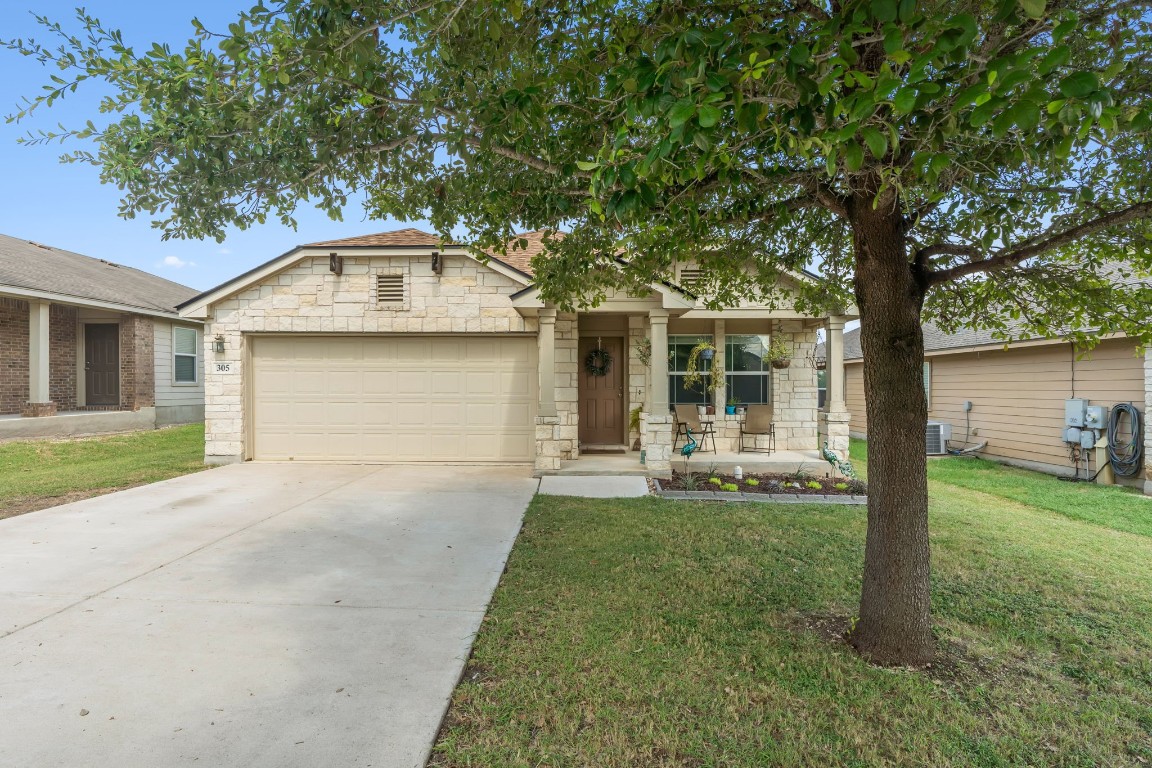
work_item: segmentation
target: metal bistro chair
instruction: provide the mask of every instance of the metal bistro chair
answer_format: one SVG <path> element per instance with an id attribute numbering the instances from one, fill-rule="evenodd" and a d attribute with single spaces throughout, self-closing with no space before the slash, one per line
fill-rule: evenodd
<path id="1" fill-rule="evenodd" d="M 712 444 L 711 452 L 716 453 L 715 432 L 714 424 L 710 422 L 701 422 L 696 405 L 677 405 L 675 407 L 676 423 L 676 433 L 673 445 L 673 452 L 681 436 L 687 439 L 687 430 L 691 430 L 692 434 L 697 437 L 699 444 L 698 451 L 706 451 L 705 444 L 706 439 L 711 438 Z"/>
<path id="2" fill-rule="evenodd" d="M 740 427 L 740 452 L 764 452 L 771 454 L 775 449 L 775 435 L 773 419 L 773 407 L 768 405 L 747 405 L 745 418 Z M 768 450 L 756 447 L 756 436 L 768 436 Z M 748 447 L 745 441 L 745 437 L 753 437 L 752 446 Z"/>

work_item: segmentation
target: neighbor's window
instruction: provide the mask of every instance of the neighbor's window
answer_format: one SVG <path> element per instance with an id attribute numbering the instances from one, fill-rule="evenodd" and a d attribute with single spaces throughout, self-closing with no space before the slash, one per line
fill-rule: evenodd
<path id="1" fill-rule="evenodd" d="M 197 383 L 198 362 L 198 352 L 199 348 L 197 331 L 191 328 L 173 327 L 174 382 L 180 384 L 192 384 Z"/>
<path id="2" fill-rule="evenodd" d="M 683 404 L 706 404 L 711 401 L 703 384 L 691 389 L 684 387 L 684 380 L 687 364 L 691 351 L 698 343 L 705 342 L 711 343 L 714 338 L 710 335 L 670 335 L 668 339 L 669 352 L 669 395 L 670 405 Z M 698 367 L 707 379 L 707 372 L 711 370 L 711 362 L 700 360 Z"/>
<path id="3" fill-rule="evenodd" d="M 731 401 L 734 397 L 740 404 L 764 404 L 771 403 L 771 369 L 767 354 L 770 337 L 766 335 L 727 335 L 725 349 L 727 398 Z"/>
<path id="4" fill-rule="evenodd" d="M 931 409 L 931 363 L 928 361 L 924 361 L 922 370 L 923 382 L 927 408 Z"/>

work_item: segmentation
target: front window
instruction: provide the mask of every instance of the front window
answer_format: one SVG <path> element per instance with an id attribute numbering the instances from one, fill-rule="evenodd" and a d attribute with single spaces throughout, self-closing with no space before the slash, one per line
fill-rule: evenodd
<path id="1" fill-rule="evenodd" d="M 693 347 L 702 342 L 712 343 L 713 337 L 709 335 L 670 335 L 668 340 L 669 348 L 669 399 L 671 405 L 684 404 L 708 404 L 709 396 L 703 382 L 692 389 L 685 388 L 684 381 L 688 360 Z M 711 361 L 698 360 L 698 368 L 707 381 L 707 372 L 711 370 Z"/>
<path id="2" fill-rule="evenodd" d="M 766 335 L 728 335 L 726 339 L 725 359 L 727 368 L 726 375 L 727 396 L 730 402 L 734 399 L 740 404 L 764 404 L 771 403 L 771 369 L 767 354 L 770 337 Z"/>
<path id="3" fill-rule="evenodd" d="M 199 348 L 197 331 L 191 328 L 173 327 L 173 349 L 174 359 L 173 364 L 174 382 L 178 384 L 197 384 L 198 360 L 198 352 Z"/>

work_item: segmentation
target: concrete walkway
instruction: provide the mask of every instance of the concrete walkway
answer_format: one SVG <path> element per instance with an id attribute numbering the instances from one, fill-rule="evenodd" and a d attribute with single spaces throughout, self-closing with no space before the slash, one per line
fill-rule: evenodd
<path id="1" fill-rule="evenodd" d="M 537 482 L 522 468 L 412 468 L 323 465 L 249 464 L 219 469 L 0 521 L 0 764 L 44 767 L 61 766 L 363 766 L 415 768 L 423 764 Z"/>
<path id="2" fill-rule="evenodd" d="M 637 476 L 563 476 L 551 475 L 540 478 L 539 493 L 543 495 L 560 495 L 595 498 L 618 498 L 647 496 L 649 492 L 646 478 Z"/>

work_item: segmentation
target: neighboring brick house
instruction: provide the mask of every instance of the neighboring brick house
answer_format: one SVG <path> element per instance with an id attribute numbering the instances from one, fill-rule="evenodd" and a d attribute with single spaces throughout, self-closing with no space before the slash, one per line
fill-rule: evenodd
<path id="1" fill-rule="evenodd" d="M 196 294 L 195 290 L 136 269 L 0 234 L 0 439 L 116 431 L 203 420 L 202 323 L 179 318 L 175 306 Z"/>
<path id="2" fill-rule="evenodd" d="M 389 462 L 519 462 L 533 464 L 538 473 L 556 472 L 588 449 L 625 450 L 639 439 L 650 474 L 670 471 L 673 421 L 668 412 L 674 403 L 714 403 L 720 451 L 737 448 L 739 417 L 724 415 L 728 387 L 745 402 L 774 405 L 777 449 L 815 451 L 823 439 L 842 452 L 847 450 L 847 414 L 843 402 L 842 367 L 830 379 L 830 411 L 818 411 L 813 352 L 819 327 L 827 329 L 838 361 L 843 324 L 856 313 L 818 317 L 752 304 L 712 311 L 691 292 L 659 283 L 642 295 L 611 295 L 595 307 L 567 313 L 541 300 L 533 283 L 531 257 L 541 252 L 545 236 L 538 232 L 520 235 L 530 246 L 499 259 L 477 259 L 465 248 L 413 229 L 304 245 L 181 305 L 181 316 L 206 322 L 206 460 L 219 463 L 250 459 Z M 687 350 L 702 339 L 715 344 L 717 364 L 735 355 L 724 384 L 709 396 L 685 389 L 681 367 Z M 791 368 L 774 372 L 763 355 L 770 335 L 785 339 L 792 351 Z M 587 362 L 594 357 L 613 361 L 599 374 Z M 641 409 L 640 430 L 629 427 L 630 411 Z M 695 265 L 679 268 L 676 281 L 687 282 Z"/>

